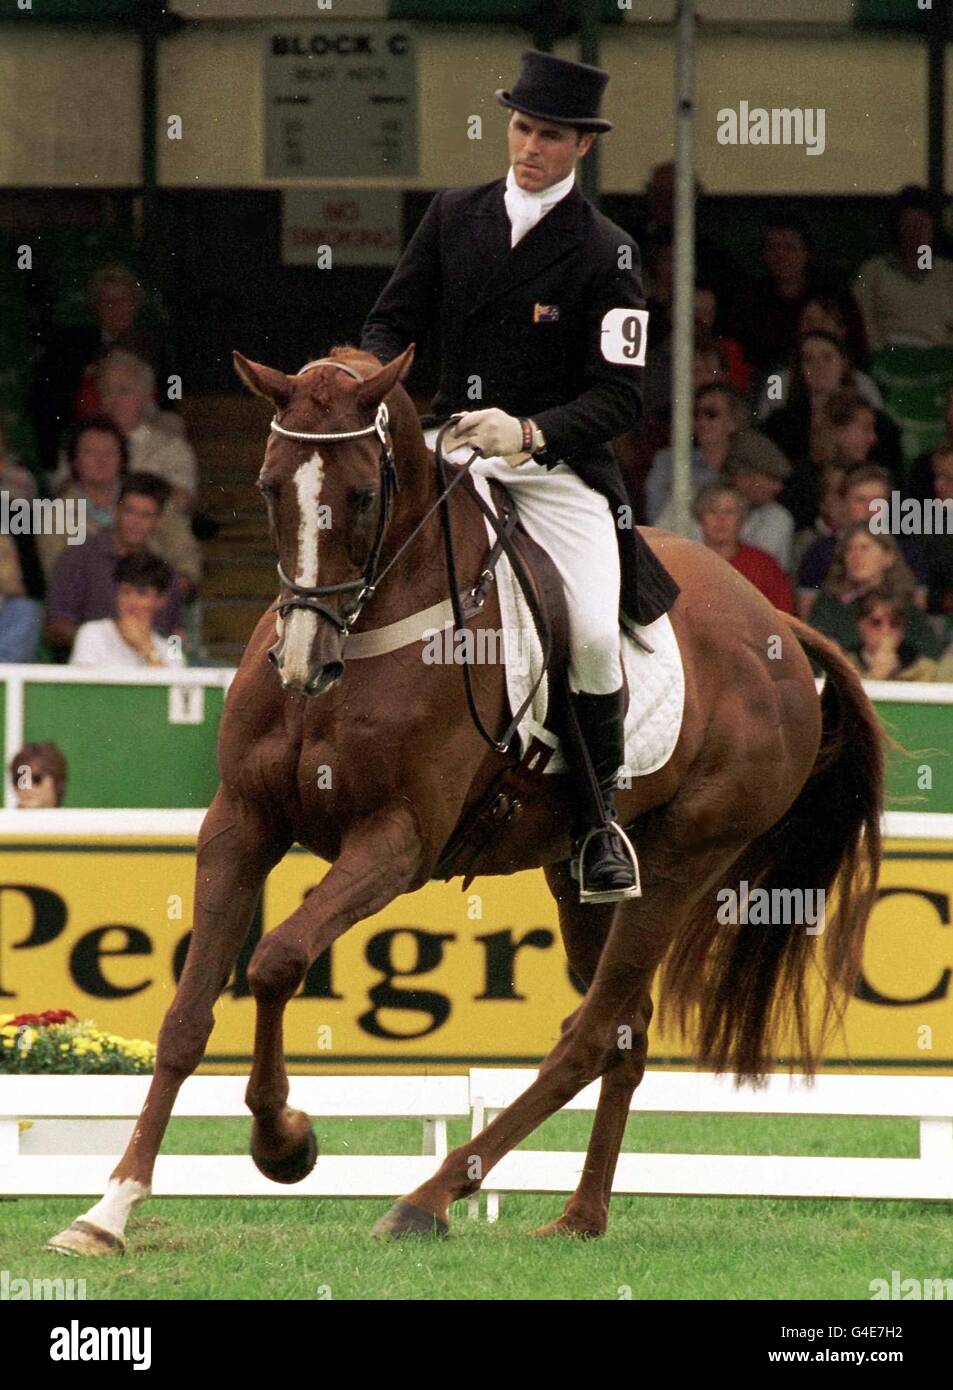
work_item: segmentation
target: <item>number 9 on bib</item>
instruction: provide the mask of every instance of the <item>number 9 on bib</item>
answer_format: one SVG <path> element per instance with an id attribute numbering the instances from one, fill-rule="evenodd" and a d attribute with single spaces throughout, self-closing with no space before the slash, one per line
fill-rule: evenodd
<path id="1" fill-rule="evenodd" d="M 603 317 L 601 325 L 601 352 L 606 361 L 623 365 L 644 366 L 646 355 L 649 312 L 643 309 L 617 308 L 608 311 Z"/>

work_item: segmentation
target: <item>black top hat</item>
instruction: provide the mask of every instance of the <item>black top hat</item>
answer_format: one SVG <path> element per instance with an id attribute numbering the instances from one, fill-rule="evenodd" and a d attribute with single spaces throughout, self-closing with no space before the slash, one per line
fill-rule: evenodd
<path id="1" fill-rule="evenodd" d="M 608 73 L 596 67 L 570 61 L 536 50 L 529 50 L 522 55 L 520 71 L 512 91 L 497 90 L 495 96 L 502 105 L 531 116 L 593 132 L 612 130 L 612 123 L 598 115 L 602 94 L 608 81 Z"/>

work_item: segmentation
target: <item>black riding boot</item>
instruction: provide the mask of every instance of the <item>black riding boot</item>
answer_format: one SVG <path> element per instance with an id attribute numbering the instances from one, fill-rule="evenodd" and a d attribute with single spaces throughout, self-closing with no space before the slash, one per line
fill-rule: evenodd
<path id="1" fill-rule="evenodd" d="M 624 688 L 607 695 L 573 693 L 572 700 L 578 722 L 596 777 L 602 804 L 599 808 L 593 796 L 585 799 L 593 804 L 585 808 L 590 821 L 573 846 L 573 874 L 580 879 L 580 901 L 597 902 L 621 901 L 641 895 L 637 858 L 629 840 L 618 824 L 614 800 L 618 772 L 624 761 Z"/>

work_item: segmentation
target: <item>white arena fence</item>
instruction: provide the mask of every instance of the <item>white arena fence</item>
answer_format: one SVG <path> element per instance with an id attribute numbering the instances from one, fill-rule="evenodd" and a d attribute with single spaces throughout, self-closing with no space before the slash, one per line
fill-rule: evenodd
<path id="1" fill-rule="evenodd" d="M 633 1097 L 631 1112 L 748 1116 L 897 1117 L 919 1121 L 918 1158 L 622 1153 L 612 1190 L 619 1194 L 953 1200 L 953 1077 L 821 1075 L 812 1084 L 797 1076 L 775 1075 L 762 1088 L 737 1088 L 732 1077 L 701 1073 L 649 1072 Z M 275 1184 L 261 1175 L 247 1155 L 159 1155 L 152 1192 L 158 1196 L 227 1197 L 397 1197 L 429 1178 L 447 1151 L 447 1121 L 469 1116 L 473 1134 L 524 1090 L 537 1074 L 531 1069 L 479 1068 L 464 1076 L 292 1077 L 290 1103 L 319 1120 L 329 1117 L 412 1118 L 421 1123 L 421 1153 L 413 1155 L 322 1154 L 311 1174 L 297 1185 Z M 131 1132 L 149 1084 L 150 1077 L 0 1075 L 0 1196 L 95 1196 L 101 1193 Z M 569 1193 L 577 1187 L 584 1161 L 584 1153 L 517 1149 L 504 1158 L 484 1183 L 488 1220 L 497 1220 L 501 1193 Z M 175 1107 L 174 1117 L 245 1117 L 245 1076 L 197 1076 L 185 1082 Z M 568 1111 L 594 1112 L 600 1088 L 594 1082 L 564 1108 Z"/>

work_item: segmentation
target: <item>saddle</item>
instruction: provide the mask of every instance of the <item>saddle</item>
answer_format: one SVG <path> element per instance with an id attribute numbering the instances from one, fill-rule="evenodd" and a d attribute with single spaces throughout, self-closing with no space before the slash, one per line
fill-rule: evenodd
<path id="1" fill-rule="evenodd" d="M 496 566 L 502 554 L 506 554 L 531 614 L 544 656 L 542 675 L 546 676 L 548 693 L 547 712 L 543 732 L 552 736 L 552 745 L 533 735 L 521 757 L 508 749 L 519 746 L 515 732 L 535 693 L 535 688 L 514 715 L 502 739 L 509 760 L 480 799 L 465 809 L 435 867 L 431 878 L 444 881 L 463 873 L 464 892 L 478 872 L 480 859 L 488 844 L 519 818 L 526 797 L 541 778 L 558 742 L 568 746 L 575 767 L 586 770 L 588 785 L 583 788 L 595 805 L 600 805 L 598 784 L 569 695 L 569 617 L 562 581 L 549 555 L 528 533 L 518 519 L 515 504 L 503 484 L 492 478 L 489 482 L 494 508 L 489 507 L 469 476 L 462 480 L 463 490 L 484 515 L 496 537 L 484 563 L 479 580 L 459 612 L 464 621 L 480 610 L 495 580 Z M 458 593 L 449 524 L 444 517 L 451 591 Z M 473 702 L 468 669 L 464 666 L 468 702 L 477 727 L 485 734 Z"/>

